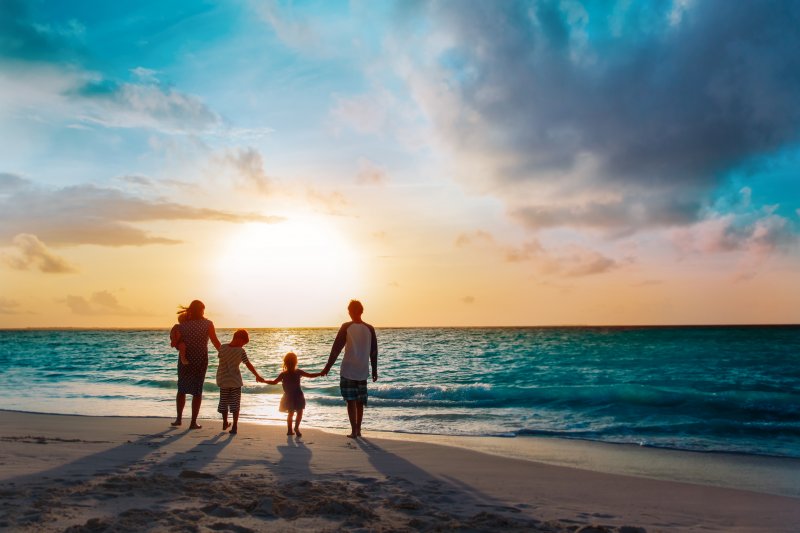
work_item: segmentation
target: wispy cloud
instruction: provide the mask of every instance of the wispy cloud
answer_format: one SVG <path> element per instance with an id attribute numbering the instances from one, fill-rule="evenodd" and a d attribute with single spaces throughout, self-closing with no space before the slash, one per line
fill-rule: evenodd
<path id="1" fill-rule="evenodd" d="M 77 270 L 65 260 L 49 250 L 45 244 L 35 235 L 22 233 L 17 235 L 13 238 L 12 243 L 15 249 L 15 253 L 0 256 L 5 264 L 12 268 L 19 270 L 37 270 L 43 273 L 55 274 L 73 273 Z"/>
<path id="2" fill-rule="evenodd" d="M 8 315 L 17 314 L 20 312 L 20 303 L 16 300 L 3 297 L 0 297 L 0 314 Z"/>
<path id="3" fill-rule="evenodd" d="M 21 233 L 36 235 L 40 239 L 52 246 L 59 245 L 93 244 L 111 246 L 159 244 L 175 244 L 179 240 L 150 234 L 132 224 L 160 220 L 201 220 L 231 222 L 253 222 L 274 223 L 282 221 L 282 217 L 243 213 L 233 213 L 215 209 L 189 206 L 158 199 L 148 199 L 131 195 L 119 190 L 91 185 L 79 185 L 55 189 L 34 186 L 31 182 L 12 175 L 0 176 L 0 239 L 9 239 Z"/>
<path id="4" fill-rule="evenodd" d="M 232 171 L 234 180 L 242 186 L 260 193 L 265 194 L 269 193 L 274 184 L 273 179 L 268 176 L 265 170 L 263 158 L 260 152 L 256 149 L 252 147 L 247 147 L 227 150 L 222 156 L 218 158 L 224 165 Z"/>
<path id="5" fill-rule="evenodd" d="M 67 306 L 75 315 L 90 316 L 102 315 L 125 316 L 149 316 L 153 314 L 142 310 L 135 310 L 124 306 L 120 304 L 116 296 L 106 290 L 92 293 L 88 298 L 80 295 L 69 295 L 64 298 L 56 301 Z"/>
<path id="6" fill-rule="evenodd" d="M 632 260 L 616 260 L 601 253 L 575 244 L 566 244 L 555 247 L 545 247 L 539 241 L 534 239 L 518 245 L 511 245 L 498 242 L 492 234 L 482 230 L 460 234 L 456 239 L 455 243 L 458 248 L 470 247 L 478 249 L 484 249 L 512 263 L 530 263 L 541 275 L 552 275 L 562 277 L 582 277 L 605 273 L 620 268 Z"/>
<path id="7" fill-rule="evenodd" d="M 358 171 L 356 177 L 356 183 L 360 185 L 385 185 L 388 181 L 388 174 L 385 169 L 366 158 L 362 157 L 358 159 Z"/>

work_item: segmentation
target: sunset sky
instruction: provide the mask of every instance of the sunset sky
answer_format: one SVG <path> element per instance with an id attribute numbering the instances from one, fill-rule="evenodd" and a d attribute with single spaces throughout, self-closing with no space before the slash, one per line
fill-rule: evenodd
<path id="1" fill-rule="evenodd" d="M 0 1 L 0 327 L 170 327 L 178 305 L 200 298 L 217 327 L 335 326 L 346 320 L 348 299 L 363 300 L 366 320 L 378 326 L 457 326 L 587 324 L 799 323 L 800 311 L 800 3 L 787 1 L 388 1 L 30 1 Z"/>

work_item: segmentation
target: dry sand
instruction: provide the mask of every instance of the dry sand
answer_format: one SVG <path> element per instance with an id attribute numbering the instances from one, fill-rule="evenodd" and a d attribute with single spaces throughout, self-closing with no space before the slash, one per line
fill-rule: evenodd
<path id="1" fill-rule="evenodd" d="M 167 419 L 49 415 L 0 411 L 0 529 L 16 531 L 338 531 L 500 530 L 555 531 L 636 531 L 638 527 L 650 531 L 800 531 L 800 498 L 789 495 L 796 489 L 790 481 L 800 479 L 798 461 L 777 459 L 756 465 L 735 456 L 637 451 L 624 447 L 591 447 L 552 441 L 523 440 L 533 449 L 520 451 L 523 439 L 505 439 L 505 444 L 479 439 L 445 439 L 446 445 L 411 439 L 364 438 L 358 441 L 308 428 L 301 439 L 285 436 L 285 427 L 242 424 L 236 437 L 222 432 L 219 421 L 203 420 L 203 429 L 170 428 Z M 698 484 L 690 474 L 703 456 L 715 465 L 707 484 Z M 753 480 L 746 488 L 765 488 L 763 492 L 730 488 L 740 479 L 769 476 L 778 471 L 787 482 L 770 483 L 769 479 Z M 664 480 L 665 472 L 695 483 Z M 521 459 L 538 455 L 557 464 Z M 581 468 L 560 465 L 572 461 Z M 486 454 L 468 448 L 487 449 Z"/>

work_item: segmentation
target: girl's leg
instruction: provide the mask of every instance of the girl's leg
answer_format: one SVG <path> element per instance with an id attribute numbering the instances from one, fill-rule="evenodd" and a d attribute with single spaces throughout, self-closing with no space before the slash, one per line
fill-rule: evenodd
<path id="1" fill-rule="evenodd" d="M 303 410 L 301 409 L 296 412 L 296 416 L 294 424 L 294 430 L 295 434 L 299 437 L 302 437 L 302 433 L 299 431 L 299 427 L 303 416 Z"/>
<path id="2" fill-rule="evenodd" d="M 180 426 L 182 423 L 182 413 L 185 405 L 186 395 L 183 393 L 178 392 L 176 396 L 176 417 L 175 421 L 170 424 L 173 426 Z"/>
<path id="3" fill-rule="evenodd" d="M 287 435 L 293 435 L 292 427 L 294 411 L 289 410 L 287 414 Z"/>
<path id="4" fill-rule="evenodd" d="M 232 427 L 230 433 L 233 434 L 237 434 L 238 430 L 238 425 L 239 411 L 236 411 L 232 413 L 233 418 L 233 422 Z"/>
<path id="5" fill-rule="evenodd" d="M 202 394 L 193 395 L 191 404 L 192 414 L 192 418 L 190 426 L 190 429 L 199 429 L 203 427 L 197 424 L 197 419 L 202 401 Z"/>

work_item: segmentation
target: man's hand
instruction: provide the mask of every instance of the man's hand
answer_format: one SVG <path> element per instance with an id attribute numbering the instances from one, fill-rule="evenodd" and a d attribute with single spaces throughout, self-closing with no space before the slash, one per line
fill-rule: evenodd
<path id="1" fill-rule="evenodd" d="M 373 372 L 372 375 L 372 381 L 375 382 L 378 380 L 378 374 L 377 372 Z"/>
<path id="2" fill-rule="evenodd" d="M 320 372 L 320 376 L 324 377 L 328 375 L 329 369 L 325 368 Z"/>

